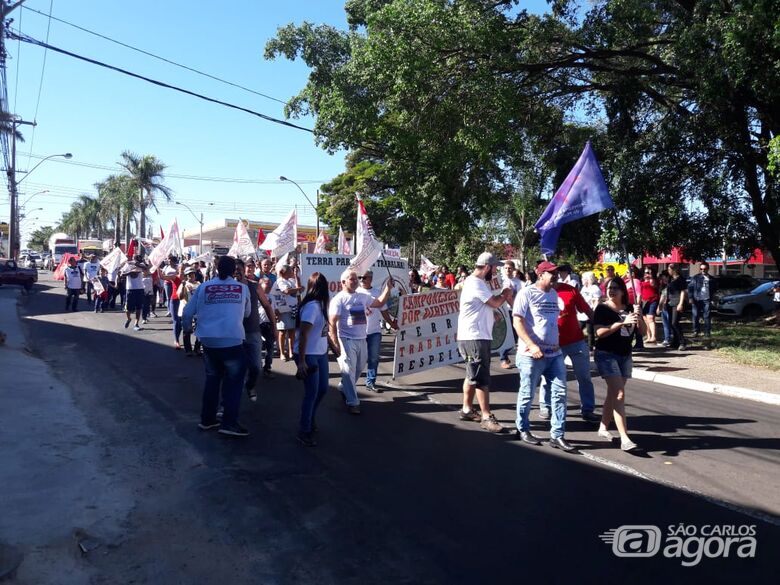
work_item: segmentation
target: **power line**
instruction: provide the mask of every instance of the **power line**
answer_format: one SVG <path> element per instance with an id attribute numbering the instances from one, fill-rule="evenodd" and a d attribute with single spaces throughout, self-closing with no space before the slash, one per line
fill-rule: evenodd
<path id="1" fill-rule="evenodd" d="M 59 18 L 49 16 L 51 19 L 92 35 L 145 55 L 186 70 L 211 79 L 248 92 L 253 94 L 286 105 L 285 101 L 251 89 L 241 85 L 215 76 L 185 65 L 176 62 L 104 35 Z M 46 17 L 44 13 L 22 5 L 22 8 Z"/>
<path id="2" fill-rule="evenodd" d="M 37 123 L 37 116 L 41 98 L 48 51 L 44 50 L 43 60 L 41 70 L 41 74 L 39 83 L 39 87 L 33 119 L 34 123 L 32 127 L 30 146 L 30 152 L 32 152 L 35 138 Z M 46 33 L 46 42 L 48 44 L 50 32 L 54 0 L 50 0 L 50 5 Z M 30 164 L 30 158 L 28 155 L 27 167 L 29 170 Z M 18 93 L 18 76 L 17 79 L 17 89 L 16 93 Z"/>
<path id="3" fill-rule="evenodd" d="M 166 173 L 165 178 L 212 182 L 218 182 L 244 184 L 281 184 L 285 182 L 278 179 L 229 178 L 231 177 L 205 176 L 186 174 Z M 91 163 L 69 159 L 51 159 L 51 162 L 62 164 L 72 165 L 101 170 L 113 171 L 115 172 L 121 170 L 118 166 L 113 166 L 96 163 Z M 327 182 L 327 180 L 301 179 L 294 179 L 301 184 L 321 184 Z M 42 159 L 47 157 L 42 155 L 27 153 L 31 158 Z"/>
<path id="4" fill-rule="evenodd" d="M 254 111 L 250 109 L 213 98 L 160 81 L 152 79 L 130 71 L 56 47 L 28 36 L 20 34 L 14 30 L 8 31 L 8 37 L 12 39 L 20 39 L 24 42 L 36 45 L 92 64 L 100 66 L 149 83 L 183 93 L 203 100 L 230 108 L 245 112 L 270 122 L 311 133 L 314 132 L 310 129 Z"/>

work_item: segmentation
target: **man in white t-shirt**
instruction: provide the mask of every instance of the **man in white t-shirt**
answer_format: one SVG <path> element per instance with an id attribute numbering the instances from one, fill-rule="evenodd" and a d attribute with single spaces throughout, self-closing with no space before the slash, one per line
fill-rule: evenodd
<path id="1" fill-rule="evenodd" d="M 96 255 L 92 254 L 90 257 L 89 262 L 86 262 L 83 267 L 87 302 L 92 303 L 92 293 L 94 292 L 93 279 L 99 277 L 101 267 Z"/>
<path id="2" fill-rule="evenodd" d="M 552 262 L 543 261 L 536 267 L 538 279 L 534 285 L 524 288 L 516 297 L 513 308 L 513 324 L 519 339 L 516 362 L 520 375 L 520 384 L 517 401 L 517 437 L 526 444 L 540 445 L 542 441 L 530 432 L 529 415 L 534 392 L 539 385 L 542 376 L 551 383 L 552 416 L 551 420 L 550 445 L 569 453 L 577 450 L 564 439 L 566 410 L 566 373 L 563 355 L 559 343 L 558 317 L 561 309 L 558 295 L 553 286 L 557 279 L 557 268 Z"/>
<path id="3" fill-rule="evenodd" d="M 492 281 L 496 268 L 500 263 L 492 253 L 484 252 L 477 259 L 475 270 L 465 279 L 461 292 L 457 333 L 458 349 L 466 364 L 466 375 L 463 385 L 463 404 L 459 419 L 466 421 L 479 421 L 482 428 L 491 432 L 499 433 L 504 430 L 490 410 L 489 393 L 492 332 L 495 319 L 494 310 L 510 299 L 512 294 L 511 290 L 508 286 L 502 290 L 500 294 L 494 296 L 488 283 Z M 475 392 L 480 408 L 479 412 L 473 406 Z"/>
<path id="4" fill-rule="evenodd" d="M 377 309 L 369 309 L 367 316 L 367 364 L 365 385 L 367 390 L 378 393 L 384 392 L 375 385 L 379 360 L 382 333 L 381 328 L 381 321 L 383 317 L 392 329 L 397 329 L 397 322 L 389 312 L 385 304 Z M 375 298 L 380 297 L 380 290 L 373 286 L 373 271 L 368 270 L 359 278 L 360 286 L 356 291 L 368 294 Z"/>
<path id="5" fill-rule="evenodd" d="M 125 306 L 126 314 L 126 321 L 123 327 L 128 328 L 130 324 L 132 314 L 135 313 L 135 321 L 134 330 L 138 332 L 141 328 L 140 325 L 141 315 L 145 298 L 145 290 L 143 280 L 143 271 L 147 268 L 146 264 L 142 262 L 140 256 L 136 256 L 134 261 L 130 261 L 124 266 L 122 270 L 126 275 L 126 302 Z"/>
<path id="6" fill-rule="evenodd" d="M 334 346 L 341 344 L 341 353 L 338 359 L 342 377 L 341 388 L 348 410 L 353 414 L 360 414 L 359 401 L 356 389 L 356 383 L 367 362 L 367 311 L 380 308 L 386 303 L 393 285 L 390 279 L 378 299 L 364 292 L 358 292 L 358 275 L 353 269 L 348 268 L 341 275 L 342 290 L 331 299 L 328 311 L 331 341 Z"/>

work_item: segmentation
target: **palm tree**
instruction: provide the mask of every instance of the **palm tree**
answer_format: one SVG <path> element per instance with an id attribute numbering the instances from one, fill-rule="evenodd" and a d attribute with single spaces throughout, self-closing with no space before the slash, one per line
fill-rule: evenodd
<path id="1" fill-rule="evenodd" d="M 138 234 L 143 236 L 146 232 L 146 210 L 149 206 L 158 211 L 155 200 L 157 194 L 162 194 L 168 202 L 172 200 L 172 190 L 163 184 L 164 178 L 163 172 L 167 166 L 153 155 L 141 156 L 126 150 L 122 155 L 122 160 L 119 164 L 126 170 L 140 192 L 138 209 L 140 214 Z"/>
<path id="2" fill-rule="evenodd" d="M 85 194 L 79 196 L 78 200 L 73 202 L 69 211 L 64 214 L 60 222 L 60 228 L 69 233 L 73 233 L 76 238 L 83 236 L 95 235 L 101 239 L 105 226 L 101 218 L 100 203 L 98 199 Z"/>
<path id="3" fill-rule="evenodd" d="M 114 241 L 117 246 L 121 243 L 123 229 L 125 234 L 125 239 L 130 240 L 129 225 L 131 220 L 135 220 L 138 206 L 137 188 L 132 178 L 128 175 L 111 175 L 103 181 L 95 184 L 101 204 L 101 212 L 104 221 L 111 224 L 114 230 Z"/>
<path id="4" fill-rule="evenodd" d="M 14 125 L 14 116 L 8 112 L 0 111 L 0 134 L 14 135 L 17 141 L 24 142 L 24 139 L 22 135 Z"/>

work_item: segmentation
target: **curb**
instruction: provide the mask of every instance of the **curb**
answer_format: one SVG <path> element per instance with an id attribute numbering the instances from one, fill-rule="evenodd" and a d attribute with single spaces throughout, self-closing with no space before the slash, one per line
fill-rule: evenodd
<path id="1" fill-rule="evenodd" d="M 702 382 L 681 377 L 673 376 L 661 373 L 656 373 L 643 368 L 634 368 L 632 375 L 636 379 L 674 386 L 695 391 L 750 400 L 780 407 L 780 395 L 739 387 Z"/>

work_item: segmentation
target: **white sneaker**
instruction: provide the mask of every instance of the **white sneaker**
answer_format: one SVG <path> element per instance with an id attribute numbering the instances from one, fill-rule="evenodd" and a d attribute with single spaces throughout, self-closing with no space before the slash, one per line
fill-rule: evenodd
<path id="1" fill-rule="evenodd" d="M 605 439 L 609 441 L 614 441 L 615 437 L 609 430 L 605 429 L 600 429 L 597 431 L 597 435 L 601 438 Z"/>

